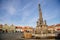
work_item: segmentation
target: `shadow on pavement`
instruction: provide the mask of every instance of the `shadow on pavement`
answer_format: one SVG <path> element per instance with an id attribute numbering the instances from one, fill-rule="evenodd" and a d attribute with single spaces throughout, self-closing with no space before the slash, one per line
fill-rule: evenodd
<path id="1" fill-rule="evenodd" d="M 58 37 L 55 37 L 56 40 L 60 40 L 60 33 L 56 36 Z"/>

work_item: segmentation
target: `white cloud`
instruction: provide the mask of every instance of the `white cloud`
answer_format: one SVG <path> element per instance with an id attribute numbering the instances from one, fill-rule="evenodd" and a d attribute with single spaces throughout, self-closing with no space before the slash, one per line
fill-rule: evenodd
<path id="1" fill-rule="evenodd" d="M 22 12 L 22 18 L 20 22 L 21 23 L 22 23 L 26 22 L 27 23 L 23 25 L 28 25 L 33 26 L 34 22 L 36 21 L 36 17 L 30 18 L 28 17 L 31 17 L 31 13 L 33 15 L 32 13 L 36 12 L 34 11 L 36 7 L 32 8 L 32 10 L 28 9 L 32 6 L 32 3 L 27 3 L 23 8 L 18 11 Z"/>
<path id="2" fill-rule="evenodd" d="M 32 11 L 33 10 L 29 10 L 29 8 L 32 4 L 33 3 L 28 3 L 20 10 L 18 11 L 22 12 L 22 20 L 21 21 L 22 23 L 27 20 L 27 17 L 29 17 Z"/>
<path id="3" fill-rule="evenodd" d="M 31 18 L 28 22 L 29 25 L 35 27 L 36 27 L 36 23 L 38 19 L 37 18 L 39 17 L 34 16 L 36 17 Z"/>
<path id="4" fill-rule="evenodd" d="M 15 14 L 16 10 L 13 6 L 10 6 L 7 8 L 7 12 L 12 15 Z"/>
<path id="5" fill-rule="evenodd" d="M 56 18 L 58 14 L 58 10 L 53 10 L 55 11 L 49 12 L 52 14 L 47 14 L 49 13 L 45 11 L 43 17 L 45 20 L 50 20 Z"/>
<path id="6" fill-rule="evenodd" d="M 10 16 L 8 15 L 4 15 L 4 16 L 0 18 L 0 20 L 3 20 L 0 22 L 5 23 L 9 23 L 10 21 Z"/>
<path id="7" fill-rule="evenodd" d="M 3 23 L 7 23 L 11 21 L 11 15 L 14 15 L 16 11 L 16 9 L 12 6 L 6 6 L 1 9 L 6 10 L 6 14 L 4 16 L 0 17 L 0 21 L 1 19 Z"/>

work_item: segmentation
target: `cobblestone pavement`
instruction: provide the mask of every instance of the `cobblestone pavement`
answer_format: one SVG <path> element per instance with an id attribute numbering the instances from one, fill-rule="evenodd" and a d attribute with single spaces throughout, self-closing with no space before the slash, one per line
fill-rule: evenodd
<path id="1" fill-rule="evenodd" d="M 21 40 L 60 40 L 60 39 L 18 39 Z"/>
<path id="2" fill-rule="evenodd" d="M 56 40 L 58 39 L 27 39 L 21 38 L 23 34 L 24 33 L 3 33 L 1 34 L 0 35 L 0 40 Z M 59 38 L 58 40 L 59 40 L 60 40 Z"/>
<path id="3" fill-rule="evenodd" d="M 21 33 L 1 33 L 0 36 L 0 40 L 16 40 L 20 39 L 23 34 Z"/>

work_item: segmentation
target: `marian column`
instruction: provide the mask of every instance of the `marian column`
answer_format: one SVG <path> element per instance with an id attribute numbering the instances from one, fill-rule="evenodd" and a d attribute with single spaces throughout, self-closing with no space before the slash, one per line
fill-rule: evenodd
<path id="1" fill-rule="evenodd" d="M 43 23 L 42 11 L 41 8 L 40 4 L 38 4 L 39 8 L 38 6 L 39 12 L 39 21 L 38 19 L 39 23 L 39 26 L 42 27 Z"/>
<path id="2" fill-rule="evenodd" d="M 39 18 L 37 22 L 37 27 L 42 27 L 43 25 L 43 20 L 41 8 L 39 3 L 38 5 L 39 13 Z"/>
<path id="3" fill-rule="evenodd" d="M 48 32 L 46 32 L 47 30 L 46 19 L 44 22 L 43 20 L 41 7 L 40 2 L 38 5 L 39 17 L 39 19 L 38 19 L 36 28 L 35 33 L 38 34 L 43 34 Z"/>
<path id="4" fill-rule="evenodd" d="M 41 29 L 43 26 L 43 20 L 41 8 L 39 3 L 38 5 L 39 13 L 39 18 L 37 22 L 36 31 L 36 33 L 39 33 L 37 34 L 42 33 Z"/>

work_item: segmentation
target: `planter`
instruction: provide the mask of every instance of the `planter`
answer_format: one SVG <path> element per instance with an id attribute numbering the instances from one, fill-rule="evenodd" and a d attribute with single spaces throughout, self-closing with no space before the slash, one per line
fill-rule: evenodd
<path id="1" fill-rule="evenodd" d="M 32 38 L 32 34 L 30 33 L 24 32 L 24 38 Z"/>

